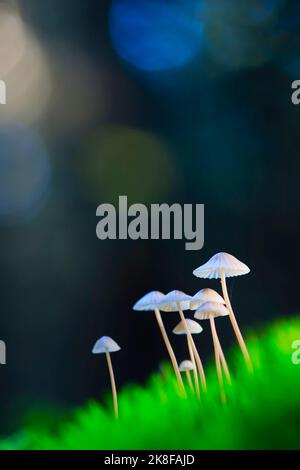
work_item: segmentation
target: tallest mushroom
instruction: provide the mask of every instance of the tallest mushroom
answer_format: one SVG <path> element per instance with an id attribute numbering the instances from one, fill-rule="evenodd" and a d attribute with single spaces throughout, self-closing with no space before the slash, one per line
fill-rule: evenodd
<path id="1" fill-rule="evenodd" d="M 249 267 L 230 254 L 224 252 L 220 252 L 213 256 L 210 260 L 193 271 L 194 275 L 201 278 L 216 279 L 221 279 L 221 285 L 225 302 L 230 314 L 229 316 L 234 331 L 243 354 L 249 371 L 253 371 L 252 363 L 244 340 L 240 330 L 234 313 L 231 304 L 228 293 L 226 281 L 226 277 L 232 277 L 247 274 L 250 272 Z"/>

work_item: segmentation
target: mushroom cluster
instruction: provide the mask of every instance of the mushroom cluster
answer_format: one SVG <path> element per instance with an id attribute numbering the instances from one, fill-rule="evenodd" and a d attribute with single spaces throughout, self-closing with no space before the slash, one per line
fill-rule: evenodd
<path id="1" fill-rule="evenodd" d="M 250 270 L 247 265 L 243 263 L 233 256 L 227 253 L 222 252 L 215 255 L 206 263 L 193 271 L 194 275 L 200 278 L 221 279 L 221 283 L 224 300 L 229 313 L 229 317 L 235 334 L 245 359 L 249 371 L 252 372 L 253 368 L 249 353 L 242 335 L 232 308 L 227 289 L 226 278 L 248 274 Z"/>
<path id="2" fill-rule="evenodd" d="M 223 373 L 229 385 L 232 382 L 229 370 L 217 331 L 215 319 L 219 317 L 229 317 L 232 326 L 249 371 L 254 371 L 250 356 L 232 308 L 226 285 L 226 278 L 250 273 L 250 269 L 236 258 L 228 253 L 221 252 L 213 256 L 210 260 L 193 271 L 194 276 L 206 279 L 220 279 L 223 297 L 217 292 L 210 288 L 201 289 L 193 296 L 188 295 L 181 291 L 174 290 L 165 295 L 159 291 L 152 291 L 143 296 L 132 308 L 137 311 L 153 311 L 162 337 L 173 367 L 181 396 L 187 397 L 184 381 L 181 374 L 185 372 L 185 379 L 191 391 L 196 393 L 197 398 L 201 400 L 201 394 L 206 392 L 207 388 L 204 367 L 194 340 L 193 335 L 202 333 L 203 328 L 196 320 L 202 321 L 209 320 L 221 401 L 225 404 L 226 400 Z M 186 339 L 189 358 L 182 361 L 179 366 L 162 318 L 162 312 L 178 312 L 181 321 L 173 329 L 174 335 L 184 335 Z M 121 349 L 110 337 L 102 337 L 95 343 L 92 353 L 106 353 L 113 397 L 115 417 L 118 418 L 118 405 L 116 388 L 110 353 Z M 194 320 L 187 318 L 184 313 L 189 310 L 194 311 Z M 191 376 L 193 372 L 193 381 Z"/>

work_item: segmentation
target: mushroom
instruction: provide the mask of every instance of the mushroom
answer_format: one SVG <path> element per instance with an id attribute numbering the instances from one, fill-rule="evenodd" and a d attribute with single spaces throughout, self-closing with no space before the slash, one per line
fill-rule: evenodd
<path id="1" fill-rule="evenodd" d="M 210 320 L 210 325 L 211 329 L 214 348 L 216 365 L 218 379 L 220 387 L 221 400 L 226 403 L 226 398 L 224 389 L 220 358 L 223 354 L 220 342 L 217 333 L 214 318 L 221 316 L 225 316 L 229 315 L 228 309 L 223 305 L 219 303 L 213 302 L 206 302 L 197 309 L 194 315 L 195 318 L 199 320 Z"/>
<path id="2" fill-rule="evenodd" d="M 203 330 L 203 329 L 199 323 L 191 319 L 186 319 L 186 324 L 191 334 L 200 334 Z M 173 330 L 173 333 L 179 335 L 186 334 L 185 328 L 183 323 L 181 320 Z"/>
<path id="3" fill-rule="evenodd" d="M 192 298 L 190 305 L 190 310 L 195 310 L 205 303 L 208 302 L 214 302 L 223 305 L 225 304 L 225 301 L 218 292 L 210 288 L 204 288 L 196 293 Z M 226 360 L 221 347 L 220 350 L 220 359 L 227 379 L 230 384 L 231 380 Z"/>
<path id="4" fill-rule="evenodd" d="M 160 301 L 159 306 L 161 311 L 168 312 L 173 312 L 178 311 L 182 322 L 184 326 L 188 339 L 192 345 L 192 349 L 198 369 L 203 390 L 206 391 L 206 381 L 203 366 L 192 336 L 188 328 L 185 317 L 182 310 L 189 310 L 191 297 L 180 291 L 174 290 L 169 293 Z"/>
<path id="5" fill-rule="evenodd" d="M 186 324 L 189 331 L 191 335 L 193 334 L 197 334 L 202 333 L 203 329 L 198 323 L 193 320 L 189 319 L 186 319 Z M 182 321 L 180 321 L 180 323 L 173 329 L 173 333 L 177 335 L 181 335 L 186 334 L 185 326 L 184 325 Z M 194 378 L 196 390 L 197 397 L 200 398 L 200 392 L 199 387 L 198 376 L 196 366 L 192 369 L 194 373 Z M 187 337 L 187 342 L 190 356 L 191 360 L 190 362 L 195 365 L 195 361 L 192 344 L 191 343 L 188 336 Z"/>
<path id="6" fill-rule="evenodd" d="M 92 354 L 106 354 L 106 356 L 109 372 L 113 397 L 114 409 L 115 418 L 118 419 L 118 402 L 114 374 L 111 360 L 110 353 L 119 351 L 121 349 L 119 345 L 111 338 L 106 336 L 104 336 L 97 340 L 92 350 Z"/>
<path id="7" fill-rule="evenodd" d="M 190 310 L 195 310 L 201 305 L 204 303 L 209 302 L 214 302 L 222 304 L 226 304 L 224 300 L 219 293 L 214 290 L 210 288 L 204 288 L 197 292 L 192 298 L 190 304 Z"/>
<path id="8" fill-rule="evenodd" d="M 134 310 L 139 311 L 154 311 L 156 318 L 158 324 L 164 341 L 172 363 L 179 386 L 183 394 L 185 395 L 185 390 L 184 385 L 179 369 L 175 354 L 172 347 L 165 328 L 158 306 L 159 302 L 165 297 L 164 294 L 158 291 L 152 291 L 147 294 L 140 299 L 133 307 Z"/>
<path id="9" fill-rule="evenodd" d="M 247 265 L 241 262 L 236 258 L 228 253 L 220 252 L 213 256 L 208 262 L 194 270 L 193 274 L 198 277 L 202 278 L 217 279 L 221 279 L 222 291 L 226 306 L 229 311 L 229 317 L 234 331 L 243 354 L 249 371 L 252 372 L 253 368 L 249 353 L 235 317 L 228 294 L 226 282 L 226 277 L 232 277 L 246 274 L 250 272 L 250 270 Z"/>
<path id="10" fill-rule="evenodd" d="M 194 392 L 194 389 L 191 377 L 190 371 L 194 371 L 196 367 L 195 364 L 195 363 L 190 360 L 185 360 L 181 362 L 179 366 L 179 370 L 186 373 L 187 380 L 189 385 L 192 392 Z"/>

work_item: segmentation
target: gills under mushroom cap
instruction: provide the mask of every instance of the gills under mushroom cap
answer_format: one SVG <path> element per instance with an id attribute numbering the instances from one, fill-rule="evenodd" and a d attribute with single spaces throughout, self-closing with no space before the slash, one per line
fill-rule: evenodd
<path id="1" fill-rule="evenodd" d="M 195 310 L 201 306 L 203 304 L 207 302 L 214 302 L 222 304 L 225 304 L 225 301 L 218 292 L 210 288 L 204 288 L 196 293 L 192 298 L 191 302 L 190 303 L 190 308 L 191 310 Z"/>
<path id="2" fill-rule="evenodd" d="M 173 290 L 164 296 L 164 298 L 160 301 L 159 306 L 160 310 L 164 311 L 165 312 L 177 312 L 178 310 L 178 305 L 179 303 L 181 309 L 183 310 L 187 310 L 190 308 L 190 304 L 191 296 L 188 295 L 181 291 L 175 290 Z"/>
<path id="3" fill-rule="evenodd" d="M 206 303 L 200 306 L 196 311 L 194 315 L 195 318 L 199 320 L 205 320 L 211 318 L 215 318 L 221 316 L 228 316 L 229 314 L 229 310 L 223 305 L 219 303 L 213 302 L 206 302 Z"/>
<path id="4" fill-rule="evenodd" d="M 224 252 L 220 252 L 215 255 L 206 263 L 202 265 L 193 271 L 193 274 L 198 277 L 203 278 L 216 279 L 221 278 L 221 271 L 223 270 L 226 277 L 232 277 L 246 274 L 250 272 L 249 267 L 230 254 Z"/>
<path id="5" fill-rule="evenodd" d="M 186 319 L 187 328 L 191 334 L 198 334 L 202 332 L 204 330 L 203 329 L 199 323 L 191 319 Z M 173 333 L 177 335 L 181 335 L 186 334 L 185 328 L 183 323 L 182 321 L 173 329 Z"/>

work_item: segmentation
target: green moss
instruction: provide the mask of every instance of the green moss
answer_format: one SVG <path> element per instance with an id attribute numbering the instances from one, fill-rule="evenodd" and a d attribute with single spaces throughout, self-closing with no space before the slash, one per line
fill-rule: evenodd
<path id="1" fill-rule="evenodd" d="M 59 431 L 47 431 L 32 427 L 1 443 L 1 449 L 19 448 L 19 449 L 175 449 L 300 449 L 300 367 L 293 364 L 291 360 L 293 340 L 300 339 L 300 317 L 278 322 L 258 334 L 248 335 L 247 342 L 256 372 L 252 375 L 248 373 L 238 348 L 230 352 L 229 362 L 233 380 L 232 385 L 226 387 L 228 402 L 226 406 L 220 404 L 218 386 L 213 362 L 207 367 L 208 389 L 200 404 L 192 394 L 185 400 L 178 395 L 172 372 L 168 366 L 163 367 L 163 373 L 153 375 L 146 387 L 133 386 L 125 388 L 119 393 L 120 421 L 113 420 L 110 398 L 106 407 L 93 402 L 76 411 L 72 419 L 62 422 Z"/>

